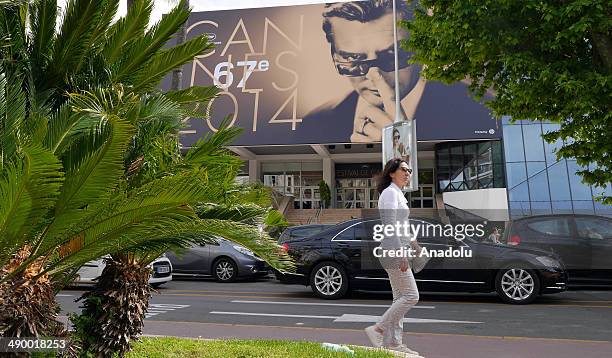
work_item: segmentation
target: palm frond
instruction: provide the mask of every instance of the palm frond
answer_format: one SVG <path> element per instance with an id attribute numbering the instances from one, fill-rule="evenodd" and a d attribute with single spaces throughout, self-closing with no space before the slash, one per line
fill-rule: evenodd
<path id="1" fill-rule="evenodd" d="M 232 156 L 229 151 L 224 148 L 236 139 L 242 131 L 242 128 L 232 127 L 228 127 L 223 123 L 215 134 L 208 134 L 193 145 L 191 149 L 186 153 L 184 160 L 185 164 L 196 166 L 200 166 L 213 163 L 217 159 L 222 156 Z M 238 157 L 234 156 L 235 158 L 240 159 Z"/>
<path id="2" fill-rule="evenodd" d="M 52 115 L 49 121 L 47 133 L 43 141 L 44 146 L 57 155 L 61 155 L 66 148 L 70 147 L 77 138 L 93 128 L 98 121 L 95 117 L 87 116 L 83 114 L 72 110 L 73 103 L 67 102 L 60 106 Z"/>
<path id="3" fill-rule="evenodd" d="M 54 41 L 55 41 L 55 32 L 57 13 L 57 0 L 41 0 L 34 3 L 32 7 L 31 24 L 32 43 L 31 48 L 31 55 L 35 63 L 39 67 L 44 67 L 44 64 L 50 56 Z"/>
<path id="4" fill-rule="evenodd" d="M 62 232 L 87 213 L 86 208 L 91 205 L 108 198 L 119 183 L 124 171 L 123 158 L 129 142 L 133 133 L 133 127 L 118 117 L 111 114 L 108 118 L 110 127 L 108 137 L 99 149 L 86 155 L 83 161 L 75 168 L 68 171 L 66 180 L 55 208 L 55 220 L 49 229 L 49 235 L 53 236 Z"/>
<path id="5" fill-rule="evenodd" d="M 267 215 L 264 220 L 264 224 L 266 228 L 271 228 L 273 227 L 282 228 L 286 227 L 290 225 L 288 221 L 287 222 L 283 214 L 277 210 L 273 209 L 272 209 L 268 211 Z"/>
<path id="6" fill-rule="evenodd" d="M 249 203 L 254 204 L 259 206 L 268 207 L 272 206 L 272 192 L 271 188 L 267 187 L 262 184 L 258 183 L 254 183 L 246 185 L 234 185 L 234 188 L 228 194 L 228 201 L 235 203 Z"/>
<path id="7" fill-rule="evenodd" d="M 126 79 L 134 77 L 134 73 L 145 66 L 147 62 L 151 60 L 151 57 L 167 44 L 172 37 L 178 30 L 182 24 L 186 22 L 191 12 L 184 8 L 185 0 L 181 0 L 180 4 L 162 18 L 157 24 L 153 26 L 146 32 L 145 36 L 133 42 L 128 50 L 124 52 L 121 60 L 122 64 L 115 80 L 119 82 L 126 82 Z"/>
<path id="8" fill-rule="evenodd" d="M 189 219 L 197 218 L 192 209 L 188 204 L 203 201 L 219 202 L 224 194 L 219 188 L 206 184 L 199 172 L 192 175 L 169 176 L 146 184 L 127 193 L 122 193 L 122 189 L 112 193 L 112 197 L 107 200 L 92 203 L 90 207 L 83 211 L 85 215 L 76 218 L 72 217 L 71 225 L 66 231 L 50 230 L 46 242 L 41 245 L 41 250 L 43 254 L 50 252 L 55 247 L 66 243 L 75 237 L 83 237 L 85 247 L 97 241 L 116 239 L 127 230 L 149 230 L 146 228 L 166 220 Z"/>
<path id="9" fill-rule="evenodd" d="M 138 92 L 140 91 L 151 90 L 158 86 L 159 82 L 172 70 L 181 66 L 186 63 L 192 60 L 196 56 L 215 47 L 208 40 L 207 36 L 202 35 L 194 38 L 184 43 L 164 51 L 157 52 L 145 66 L 135 75 L 134 86 L 134 91 Z"/>
<path id="10" fill-rule="evenodd" d="M 149 0 L 137 0 L 130 6 L 126 15 L 111 26 L 107 32 L 107 39 L 103 49 L 104 56 L 110 64 L 118 60 L 125 51 L 126 47 L 135 40 L 143 37 L 150 18 L 153 7 L 153 1 Z"/>
<path id="11" fill-rule="evenodd" d="M 102 253 L 117 252 L 127 249 L 147 237 L 153 237 L 166 228 L 171 228 L 181 223 L 194 221 L 198 219 L 189 203 L 201 201 L 220 201 L 223 193 L 218 189 L 201 182 L 201 175 L 195 174 L 191 176 L 169 176 L 149 183 L 128 194 L 119 192 L 109 201 L 103 202 L 90 208 L 90 215 L 84 217 L 67 231 L 61 233 L 43 243 L 39 252 L 39 256 L 51 252 L 56 247 L 67 243 L 76 237 L 81 238 L 83 244 L 81 248 L 70 253 L 61 259 L 63 265 L 75 265 L 97 257 Z"/>
<path id="12" fill-rule="evenodd" d="M 10 63 L 7 59 L 14 61 L 19 61 L 24 59 L 27 53 L 26 40 L 26 34 L 25 19 L 23 15 L 21 4 L 16 6 L 5 6 L 0 13 L 0 34 L 7 40 L 3 49 L 3 59 L 6 67 L 18 65 L 15 63 Z"/>
<path id="13" fill-rule="evenodd" d="M 64 15 L 60 31 L 54 44 L 52 59 L 50 64 L 57 79 L 65 80 L 65 76 L 78 72 L 85 61 L 87 52 L 90 48 L 95 37 L 97 28 L 104 10 L 105 1 L 75 0 L 69 0 Z"/>
<path id="14" fill-rule="evenodd" d="M 230 206 L 211 203 L 204 203 L 196 206 L 194 209 L 199 218 L 206 219 L 210 219 L 229 220 L 239 222 L 245 222 L 250 224 L 261 223 L 264 217 L 269 213 L 267 208 L 252 204 L 248 204 L 234 205 Z"/>
<path id="15" fill-rule="evenodd" d="M 47 212 L 52 208 L 57 199 L 63 180 L 60 161 L 49 151 L 37 146 L 29 146 L 22 149 L 23 159 L 18 164 L 5 167 L 0 178 L 0 232 L 0 245 L 2 249 L 0 253 L 0 268 L 13 253 L 33 238 L 32 232 L 46 217 Z"/>
<path id="16" fill-rule="evenodd" d="M 199 118 L 208 118 L 210 113 L 207 113 L 208 104 L 218 95 L 220 89 L 215 86 L 194 86 L 183 90 L 171 91 L 165 93 L 167 97 L 178 103 L 182 106 L 184 112 L 187 116 Z"/>
<path id="17" fill-rule="evenodd" d="M 14 77 L 10 78 L 6 78 L 1 72 L 0 75 L 0 152 L 3 161 L 11 157 L 16 153 L 18 144 L 25 119 L 26 111 L 26 96 L 21 88 L 21 84 Z"/>
<path id="18" fill-rule="evenodd" d="M 120 0 L 97 0 L 102 2 L 102 10 L 99 17 L 99 21 L 92 37 L 91 43 L 97 47 L 102 47 L 98 44 L 102 38 L 105 37 L 108 29 L 119 8 Z"/>

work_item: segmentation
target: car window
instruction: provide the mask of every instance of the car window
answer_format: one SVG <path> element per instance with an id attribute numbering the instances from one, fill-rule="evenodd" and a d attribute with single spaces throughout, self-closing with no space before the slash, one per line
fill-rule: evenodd
<path id="1" fill-rule="evenodd" d="M 564 218 L 552 218 L 548 219 L 543 219 L 535 221 L 529 222 L 527 225 L 528 228 L 532 230 L 543 234 L 557 236 L 570 236 L 570 231 L 569 227 L 568 220 Z"/>
<path id="2" fill-rule="evenodd" d="M 338 234 L 334 239 L 334 241 L 339 241 L 354 240 L 355 238 L 355 227 L 353 226 Z"/>
<path id="3" fill-rule="evenodd" d="M 375 224 L 379 223 L 378 221 L 374 220 L 369 220 L 371 221 L 366 221 L 354 226 L 355 230 L 355 240 L 368 241 L 374 240 L 373 239 L 373 228 Z"/>
<path id="4" fill-rule="evenodd" d="M 317 233 L 322 231 L 323 227 L 317 226 L 313 227 L 309 227 L 296 229 L 291 232 L 291 237 L 294 238 L 303 238 L 311 236 L 317 234 Z"/>
<path id="5" fill-rule="evenodd" d="M 578 235 L 581 237 L 593 239 L 612 239 L 612 221 L 601 218 L 578 217 L 575 219 Z"/>

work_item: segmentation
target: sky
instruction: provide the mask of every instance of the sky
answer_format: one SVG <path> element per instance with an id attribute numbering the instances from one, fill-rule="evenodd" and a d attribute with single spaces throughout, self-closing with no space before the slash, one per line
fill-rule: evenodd
<path id="1" fill-rule="evenodd" d="M 190 4 L 194 12 L 246 8 L 250 8 L 293 5 L 298 5 L 319 3 L 332 2 L 333 0 L 272 0 L 190 0 Z M 162 14 L 169 12 L 172 7 L 179 1 L 177 0 L 154 0 L 154 8 L 151 20 L 153 24 L 161 18 Z M 126 6 L 127 0 L 120 0 L 120 10 L 119 15 L 122 16 L 126 13 Z M 63 10 L 68 0 L 58 0 L 58 4 Z M 343 2 L 339 0 L 335 2 Z"/>

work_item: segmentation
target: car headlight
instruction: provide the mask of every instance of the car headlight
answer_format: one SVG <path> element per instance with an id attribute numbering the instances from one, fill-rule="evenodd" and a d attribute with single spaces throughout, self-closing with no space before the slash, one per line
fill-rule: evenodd
<path id="1" fill-rule="evenodd" d="M 560 262 L 555 259 L 552 258 L 547 256 L 539 256 L 535 258 L 542 264 L 547 267 L 560 268 L 561 266 Z"/>
<path id="2" fill-rule="evenodd" d="M 241 246 L 235 245 L 232 247 L 237 251 L 247 256 L 255 257 L 255 255 L 252 251 L 245 248 Z"/>

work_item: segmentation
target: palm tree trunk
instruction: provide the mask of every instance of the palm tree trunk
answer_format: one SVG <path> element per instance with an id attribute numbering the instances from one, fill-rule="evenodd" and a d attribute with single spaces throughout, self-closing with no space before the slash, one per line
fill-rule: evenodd
<path id="1" fill-rule="evenodd" d="M 34 337 L 49 336 L 53 337 L 68 336 L 62 323 L 57 321 L 57 316 L 59 312 L 59 306 L 56 301 L 54 287 L 48 275 L 39 275 L 44 269 L 46 261 L 42 258 L 33 262 L 27 269 L 4 282 L 0 283 L 0 337 Z M 0 268 L 0 278 L 4 277 L 19 267 L 29 258 L 32 248 L 27 245 L 17 252 L 5 267 Z"/>
<path id="2" fill-rule="evenodd" d="M 107 357 L 117 353 L 119 357 L 123 357 L 131 348 L 131 342 L 141 334 L 145 316 L 150 298 L 152 289 L 148 282 L 151 272 L 149 268 L 134 260 L 131 254 L 117 254 L 111 259 L 107 259 L 105 267 L 93 290 L 85 293 L 79 300 L 84 299 L 84 307 L 82 312 L 79 316 L 72 318 L 78 336 L 81 340 L 83 351 L 90 353 L 97 357 Z"/>

